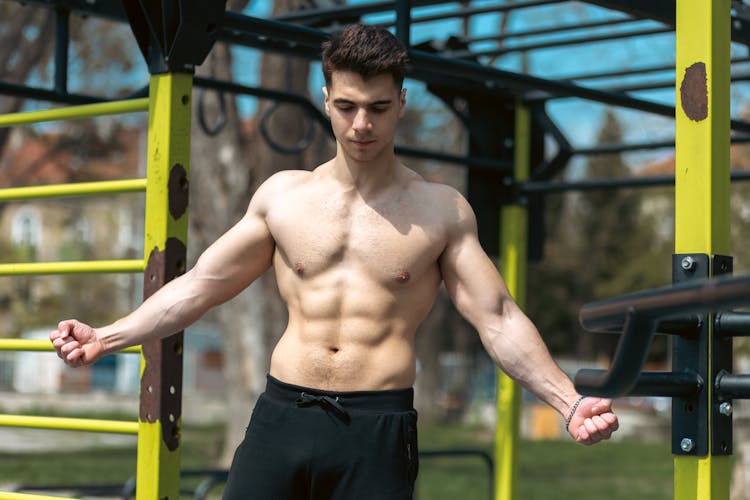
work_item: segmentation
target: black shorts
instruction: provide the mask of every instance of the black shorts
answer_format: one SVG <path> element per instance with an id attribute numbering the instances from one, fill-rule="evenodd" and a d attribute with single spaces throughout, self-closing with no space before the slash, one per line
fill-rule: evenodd
<path id="1" fill-rule="evenodd" d="M 267 387 L 257 402 L 243 441 L 235 453 L 224 494 L 224 500 L 406 500 L 412 499 L 418 467 L 417 436 L 417 414 L 413 407 L 413 389 L 346 392 L 337 393 L 289 385 L 268 376 Z"/>

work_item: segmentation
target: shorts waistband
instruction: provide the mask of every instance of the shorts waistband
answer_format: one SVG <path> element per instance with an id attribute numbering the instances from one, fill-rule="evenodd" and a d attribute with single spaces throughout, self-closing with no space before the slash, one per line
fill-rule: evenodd
<path id="1" fill-rule="evenodd" d="M 281 381 L 268 374 L 265 395 L 274 400 L 292 403 L 297 403 L 303 395 L 309 396 L 330 398 L 336 401 L 348 410 L 354 409 L 363 410 L 398 411 L 408 411 L 413 409 L 414 389 L 410 388 L 390 390 L 364 391 L 346 391 L 342 392 L 322 390 L 289 384 Z"/>

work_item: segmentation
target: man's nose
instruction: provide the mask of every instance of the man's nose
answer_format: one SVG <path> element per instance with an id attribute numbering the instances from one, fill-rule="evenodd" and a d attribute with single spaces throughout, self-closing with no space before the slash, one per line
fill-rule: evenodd
<path id="1" fill-rule="evenodd" d="M 370 122 L 367 111 L 365 109 L 361 109 L 356 113 L 353 124 L 353 129 L 359 131 L 363 131 L 370 127 Z"/>

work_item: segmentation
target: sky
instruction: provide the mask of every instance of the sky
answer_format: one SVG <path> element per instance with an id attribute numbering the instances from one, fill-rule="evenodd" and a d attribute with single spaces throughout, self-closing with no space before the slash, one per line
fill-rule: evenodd
<path id="1" fill-rule="evenodd" d="M 674 64 L 674 33 L 626 38 L 596 43 L 535 50 L 525 59 L 516 51 L 495 59 L 494 64 L 500 68 L 518 73 L 525 64 L 529 72 L 537 76 L 554 79 L 597 71 L 632 69 L 653 65 Z M 566 2 L 514 11 L 507 21 L 507 31 L 516 32 L 618 18 L 624 15 L 580 2 Z M 564 132 L 573 145 L 583 147 L 594 145 L 607 106 L 578 99 L 554 99 L 547 104 L 547 111 Z M 91 88 L 106 88 L 115 82 L 121 86 L 140 87 L 149 79 L 142 61 L 131 68 L 114 67 L 98 73 L 82 70 L 82 62 L 73 55 L 70 65 L 70 91 L 82 91 Z M 616 109 L 627 141 L 668 140 L 674 136 L 674 123 L 672 119 L 625 109 Z M 423 83 L 407 79 L 409 105 L 425 110 L 429 118 L 428 129 L 438 129 L 450 113 L 439 100 L 427 93 Z M 461 20 L 455 19 L 413 24 L 411 34 L 413 44 L 435 39 L 439 42 L 462 32 Z M 257 85 L 259 80 L 260 51 L 238 47 L 234 51 L 235 80 L 246 85 Z M 502 17 L 498 12 L 474 16 L 469 28 L 472 38 L 497 34 Z M 673 78 L 674 70 L 628 78 L 583 81 L 593 87 L 652 81 L 662 81 Z M 619 25 L 579 32 L 591 36 L 630 30 L 658 27 L 657 23 L 647 20 L 635 24 Z M 670 86 L 665 89 L 635 92 L 640 98 L 673 106 L 675 90 Z M 316 105 L 322 105 L 320 64 L 312 63 L 309 85 L 311 98 Z M 735 84 L 732 90 L 732 106 L 735 117 L 748 104 L 747 84 Z M 265 18 L 271 14 L 270 0 L 256 0 L 250 2 L 245 14 Z M 412 18 L 456 10 L 458 4 L 413 8 Z M 523 38 L 520 43 L 541 42 L 571 38 L 581 34 L 562 33 Z M 252 115 L 257 107 L 257 99 L 241 97 L 238 101 L 243 117 Z M 371 23 L 394 21 L 395 13 L 368 15 L 363 21 Z M 636 163 L 655 156 L 671 154 L 671 151 L 630 153 Z M 470 5 L 477 7 L 505 4 L 509 0 L 476 0 Z M 48 67 L 46 74 L 36 74 L 31 82 L 49 82 L 51 71 Z M 747 48 L 733 45 L 732 56 L 747 56 Z M 46 103 L 29 103 L 27 109 L 44 108 Z M 518 39 L 512 39 L 507 46 L 518 44 Z M 367 3 L 362 0 L 353 0 L 350 4 Z M 130 50 L 137 51 L 134 42 Z M 483 45 L 478 44 L 473 48 L 481 49 Z M 749 64 L 744 69 L 750 74 Z M 29 37 L 39 36 L 30 32 Z"/>

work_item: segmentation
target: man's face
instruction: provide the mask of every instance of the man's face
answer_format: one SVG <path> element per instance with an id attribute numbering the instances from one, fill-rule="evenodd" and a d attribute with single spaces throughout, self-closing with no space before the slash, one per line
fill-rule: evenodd
<path id="1" fill-rule="evenodd" d="M 346 71 L 334 71 L 331 76 L 330 88 L 324 86 L 325 104 L 326 111 L 330 118 L 334 134 L 341 149 L 345 155 L 356 161 L 364 162 L 374 160 L 384 153 L 392 152 L 396 127 L 399 119 L 404 114 L 405 90 L 399 90 L 389 74 L 378 75 L 365 80 L 357 73 Z"/>

